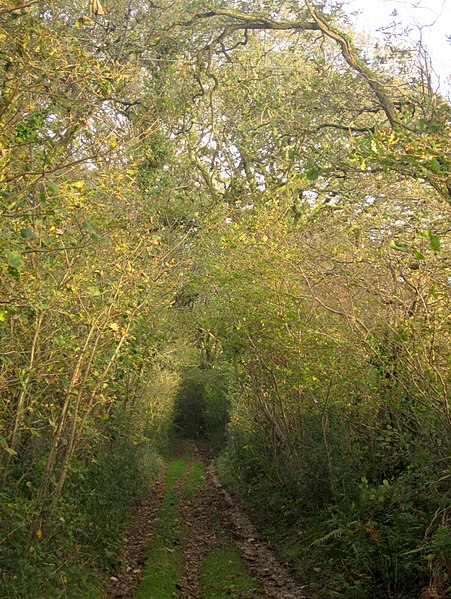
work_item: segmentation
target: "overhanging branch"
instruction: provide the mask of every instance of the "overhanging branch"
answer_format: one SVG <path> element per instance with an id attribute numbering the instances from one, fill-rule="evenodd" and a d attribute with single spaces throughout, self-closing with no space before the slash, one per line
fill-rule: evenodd
<path id="1" fill-rule="evenodd" d="M 350 41 L 339 31 L 328 24 L 319 14 L 315 9 L 310 0 L 305 0 L 308 11 L 320 30 L 328 37 L 337 42 L 340 47 L 342 55 L 348 65 L 362 76 L 376 96 L 380 103 L 382 108 L 385 113 L 390 124 L 393 128 L 399 125 L 398 112 L 394 104 L 390 98 L 385 88 L 374 76 L 371 70 L 365 62 L 357 57 Z"/>
<path id="2" fill-rule="evenodd" d="M 264 30 L 269 29 L 275 30 L 316 31 L 320 30 L 319 25 L 315 22 L 291 21 L 276 21 L 267 17 L 258 15 L 252 15 L 233 10 L 216 8 L 206 12 L 197 14 L 189 21 L 178 24 L 188 26 L 192 25 L 197 21 L 217 17 L 227 17 L 233 21 L 230 24 L 236 29 L 260 29 Z"/>

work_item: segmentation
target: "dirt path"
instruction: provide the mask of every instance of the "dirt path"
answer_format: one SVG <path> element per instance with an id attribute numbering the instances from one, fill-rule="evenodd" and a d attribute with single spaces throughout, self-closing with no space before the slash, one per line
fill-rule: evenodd
<path id="1" fill-rule="evenodd" d="M 161 471 L 151 493 L 137 510 L 123 539 L 123 547 L 121 559 L 122 568 L 111 578 L 111 585 L 108 595 L 108 599 L 127 599 L 131 598 L 142 577 L 142 570 L 147 560 L 147 549 L 151 540 L 153 525 L 166 488 L 165 482 L 167 470 L 166 465 Z"/>
<path id="2" fill-rule="evenodd" d="M 185 559 L 185 569 L 182 580 L 179 584 L 179 598 L 190 599 L 199 598 L 199 574 L 202 561 L 208 551 L 218 545 L 218 535 L 212 524 L 212 509 L 218 510 L 215 494 L 210 485 L 197 490 L 193 497 L 188 497 L 182 502 L 180 514 L 187 532 L 183 541 L 183 552 Z M 195 455 L 205 464 L 212 463 L 213 457 L 207 447 L 195 445 Z"/>
<path id="3" fill-rule="evenodd" d="M 167 468 L 161 473 L 151 496 L 138 510 L 124 539 L 123 567 L 113 578 L 108 599 L 161 599 L 175 597 L 182 599 L 211 599 L 227 597 L 265 599 L 307 599 L 306 589 L 280 561 L 260 536 L 244 512 L 221 486 L 214 467 L 214 455 L 208 446 L 198 443 L 192 446 L 191 454 L 186 460 L 186 468 L 172 488 L 169 504 L 172 510 L 176 510 L 176 522 L 169 525 L 176 529 L 177 535 L 162 540 L 158 538 L 165 518 L 164 507 L 168 473 Z M 159 551 L 166 561 L 175 552 L 181 552 L 177 567 L 168 568 L 167 576 L 173 578 L 167 585 L 149 580 L 155 570 L 165 571 L 164 564 L 150 563 L 144 568 L 147 556 L 146 548 L 159 543 Z M 136 594 L 136 589 L 144 577 L 143 583 Z M 159 553 L 153 552 L 154 560 Z"/>
<path id="4" fill-rule="evenodd" d="M 244 511 L 235 503 L 227 492 L 222 487 L 215 472 L 214 463 L 210 463 L 207 470 L 208 478 L 220 501 L 220 508 L 226 523 L 234 537 L 237 546 L 246 564 L 248 570 L 261 584 L 267 598 L 282 599 L 307 599 L 306 586 L 296 579 L 294 573 L 290 571 L 289 567 L 281 562 L 274 552 L 262 538 Z"/>

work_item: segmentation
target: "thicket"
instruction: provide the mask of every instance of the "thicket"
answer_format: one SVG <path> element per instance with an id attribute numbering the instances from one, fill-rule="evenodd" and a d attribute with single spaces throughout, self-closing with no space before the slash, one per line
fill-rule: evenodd
<path id="1" fill-rule="evenodd" d="M 130 508 L 148 489 L 159 462 L 157 452 L 174 432 L 205 435 L 218 447 L 227 444 L 221 467 L 233 488 L 252 500 L 265 525 L 272 521 L 282 549 L 316 585 L 318 596 L 443 598 L 449 590 L 449 409 L 450 359 L 450 106 L 432 87 L 430 65 L 422 47 L 407 46 L 395 33 L 376 46 L 355 47 L 347 15 L 337 3 L 230 3 L 207 8 L 199 2 L 98 4 L 60 1 L 18 4 L 6 0 L 0 7 L 0 402 L 2 596 L 101 596 L 106 571 L 116 565 L 120 532 Z"/>

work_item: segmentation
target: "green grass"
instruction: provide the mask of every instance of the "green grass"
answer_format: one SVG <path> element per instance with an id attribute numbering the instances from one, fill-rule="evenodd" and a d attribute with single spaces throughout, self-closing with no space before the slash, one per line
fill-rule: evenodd
<path id="1" fill-rule="evenodd" d="M 234 550 L 223 548 L 216 548 L 207 553 L 202 563 L 200 577 L 200 587 L 202 599 L 228 599 L 232 598 L 241 599 L 251 598 L 255 599 L 263 597 L 256 583 L 249 575 L 240 556 Z"/>
<path id="2" fill-rule="evenodd" d="M 178 592 L 176 584 L 181 577 L 183 570 L 184 563 L 183 554 L 181 548 L 177 547 L 170 550 L 163 547 L 154 547 L 149 552 L 145 575 L 136 593 L 136 599 L 167 599 L 171 597 L 178 597 Z"/>
<path id="3" fill-rule="evenodd" d="M 191 471 L 189 476 L 185 482 L 183 488 L 183 492 L 186 497 L 191 498 L 195 495 L 198 490 L 204 486 L 205 478 L 205 469 L 203 463 L 199 461 L 194 461 L 192 465 Z"/>
<path id="4" fill-rule="evenodd" d="M 187 466 L 187 459 L 177 459 L 170 463 L 167 474 L 167 489 L 173 489 L 185 473 Z"/>

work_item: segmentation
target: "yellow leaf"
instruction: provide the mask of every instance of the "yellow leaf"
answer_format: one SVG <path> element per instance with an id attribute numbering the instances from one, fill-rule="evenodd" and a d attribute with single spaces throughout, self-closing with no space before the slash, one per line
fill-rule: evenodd
<path id="1" fill-rule="evenodd" d="M 43 538 L 43 531 L 40 529 L 39 528 L 36 532 L 36 537 L 39 541 L 40 540 Z"/>
<path id="2" fill-rule="evenodd" d="M 99 16 L 101 16 L 105 14 L 103 8 L 100 3 L 99 0 L 90 0 L 89 6 L 90 8 L 90 13 Z"/>
<path id="3" fill-rule="evenodd" d="M 110 329 L 116 332 L 120 331 L 119 330 L 119 325 L 116 323 L 111 323 L 109 326 Z"/>

